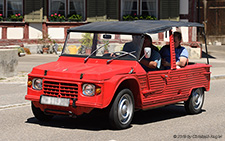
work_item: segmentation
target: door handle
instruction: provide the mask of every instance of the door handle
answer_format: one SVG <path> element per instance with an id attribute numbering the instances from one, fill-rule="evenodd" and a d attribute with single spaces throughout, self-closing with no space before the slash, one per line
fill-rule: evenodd
<path id="1" fill-rule="evenodd" d="M 165 82 L 167 86 L 167 82 L 169 78 L 169 76 L 165 74 L 162 74 L 161 76 L 165 81 Z"/>
<path id="2" fill-rule="evenodd" d="M 164 74 L 163 74 L 160 76 L 164 79 L 167 79 L 168 77 L 168 75 Z"/>

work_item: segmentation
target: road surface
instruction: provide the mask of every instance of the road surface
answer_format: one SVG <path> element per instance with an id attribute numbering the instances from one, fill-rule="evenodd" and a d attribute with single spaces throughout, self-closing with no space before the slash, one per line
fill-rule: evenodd
<path id="1" fill-rule="evenodd" d="M 224 103 L 225 99 L 225 79 L 215 80 L 211 81 L 211 90 L 205 93 L 206 95 L 202 113 L 197 115 L 187 115 L 184 108 L 181 104 L 169 106 L 151 110 L 139 112 L 136 112 L 132 123 L 132 127 L 124 130 L 111 130 L 106 118 L 99 115 L 86 116 L 82 118 L 73 119 L 68 117 L 60 116 L 56 116 L 49 122 L 39 122 L 33 115 L 30 106 L 30 102 L 23 99 L 26 93 L 26 83 L 0 83 L 1 96 L 0 103 L 0 121 L 1 125 L 0 132 L 0 140 L 3 141 L 21 140 L 25 141 L 38 140 L 50 140 L 59 141 L 63 140 L 86 141 L 84 140 L 93 141 L 134 141 L 141 140 L 139 141 L 160 140 L 185 140 L 183 139 L 200 140 L 204 139 L 211 140 L 225 140 L 225 107 Z"/>

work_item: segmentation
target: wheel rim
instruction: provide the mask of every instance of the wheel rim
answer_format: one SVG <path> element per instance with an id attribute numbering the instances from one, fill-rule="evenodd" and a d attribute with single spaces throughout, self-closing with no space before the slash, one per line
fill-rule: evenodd
<path id="1" fill-rule="evenodd" d="M 192 100 L 194 108 L 197 110 L 200 108 L 201 108 L 203 101 L 203 95 L 200 93 L 195 91 L 192 96 L 193 96 L 193 102 Z"/>
<path id="2" fill-rule="evenodd" d="M 122 96 L 119 101 L 118 106 L 118 113 L 119 121 L 123 124 L 125 124 L 129 122 L 132 116 L 133 112 L 133 105 L 130 95 L 126 94 Z"/>

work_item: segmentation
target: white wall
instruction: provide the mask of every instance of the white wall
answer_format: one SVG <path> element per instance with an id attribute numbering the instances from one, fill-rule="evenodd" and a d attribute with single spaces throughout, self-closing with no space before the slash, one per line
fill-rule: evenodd
<path id="1" fill-rule="evenodd" d="M 78 32 L 71 32 L 70 35 L 70 39 L 82 39 L 82 34 L 84 33 Z"/>
<path id="2" fill-rule="evenodd" d="M 51 39 L 64 39 L 65 35 L 64 32 L 64 28 L 48 28 L 48 34 Z"/>
<path id="3" fill-rule="evenodd" d="M 182 42 L 188 42 L 189 40 L 188 41 L 189 37 L 189 28 L 187 27 L 181 27 L 182 38 Z"/>
<path id="4" fill-rule="evenodd" d="M 164 41 L 169 41 L 169 31 L 165 31 L 167 32 L 164 32 Z M 174 27 L 172 28 L 172 32 L 177 31 L 177 29 L 178 28 Z"/>
<path id="5" fill-rule="evenodd" d="M 197 41 L 197 27 L 193 27 L 192 30 L 192 41 Z"/>
<path id="6" fill-rule="evenodd" d="M 123 40 L 132 40 L 132 36 L 130 35 L 120 35 L 120 38 Z"/>
<path id="7" fill-rule="evenodd" d="M 7 39 L 23 39 L 23 33 L 24 29 L 22 28 L 18 28 L 14 27 L 16 28 L 7 28 Z"/>
<path id="8" fill-rule="evenodd" d="M 29 39 L 38 39 L 42 38 L 42 24 L 40 23 L 30 23 L 29 26 Z"/>
<path id="9" fill-rule="evenodd" d="M 182 36 L 182 42 L 188 42 L 189 40 L 189 28 L 187 27 L 182 27 L 178 28 L 173 28 L 172 31 L 175 32 L 176 31 L 181 32 Z M 164 41 L 169 41 L 169 31 L 165 32 L 164 33 Z"/>
<path id="10" fill-rule="evenodd" d="M 151 37 L 153 42 L 156 41 L 158 41 L 159 40 L 158 35 L 159 34 L 150 34 L 150 38 Z"/>
<path id="11" fill-rule="evenodd" d="M 180 0 L 180 14 L 188 14 L 189 12 L 188 13 L 189 9 L 189 0 Z"/>
<path id="12" fill-rule="evenodd" d="M 181 27 L 182 39 L 183 42 L 189 42 L 189 28 L 187 27 Z M 186 20 L 182 19 L 182 20 L 179 21 L 188 22 L 188 20 Z M 185 0 L 185 1 L 186 1 L 187 0 Z"/>

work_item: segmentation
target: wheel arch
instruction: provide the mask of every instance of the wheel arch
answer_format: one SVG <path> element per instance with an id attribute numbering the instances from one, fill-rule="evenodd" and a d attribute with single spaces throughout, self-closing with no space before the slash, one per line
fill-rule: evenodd
<path id="1" fill-rule="evenodd" d="M 189 92 L 188 97 L 189 97 L 194 89 L 198 89 L 198 88 L 202 89 L 203 93 L 205 92 L 203 91 L 207 91 L 205 86 L 195 86 L 197 87 L 192 87 Z"/>
<path id="2" fill-rule="evenodd" d="M 113 102 L 115 98 L 121 90 L 126 89 L 126 88 L 130 90 L 132 92 L 134 99 L 135 108 L 139 108 L 141 105 L 141 101 L 140 88 L 139 84 L 137 80 L 133 78 L 128 78 L 130 79 L 126 79 L 122 81 L 121 82 L 117 87 L 112 100 L 111 103 Z"/>

